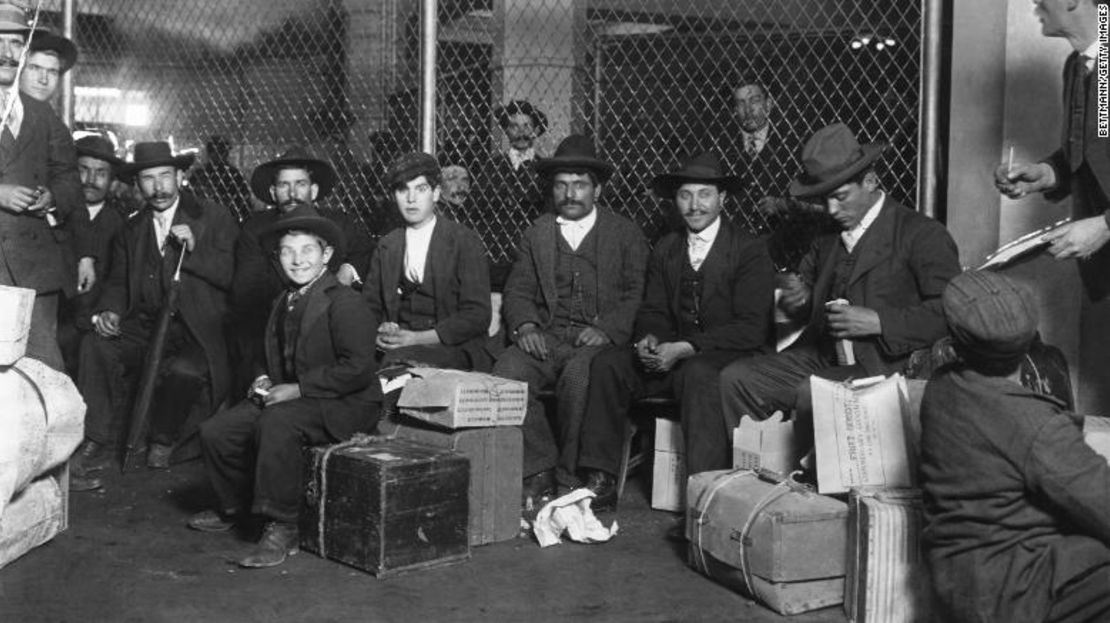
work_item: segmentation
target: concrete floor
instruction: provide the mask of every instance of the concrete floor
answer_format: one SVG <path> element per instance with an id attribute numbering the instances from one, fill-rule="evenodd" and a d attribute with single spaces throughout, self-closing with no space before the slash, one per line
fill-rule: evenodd
<path id="1" fill-rule="evenodd" d="M 619 514 L 620 532 L 611 542 L 599 545 L 564 544 L 544 549 L 526 537 L 473 549 L 470 561 L 383 580 L 302 551 L 277 568 L 253 571 L 240 570 L 231 562 L 251 547 L 242 534 L 204 534 L 185 529 L 184 519 L 210 502 L 201 462 L 193 461 L 164 472 L 106 473 L 108 485 L 103 492 L 72 495 L 69 530 L 0 571 L 0 621 L 5 623 L 70 622 L 277 622 L 546 621 L 731 621 L 812 623 L 846 621 L 840 606 L 785 618 L 697 574 L 684 563 L 685 549 L 663 538 L 676 515 L 651 510 L 640 479 L 630 480 Z M 607 526 L 614 514 L 599 516 Z"/>

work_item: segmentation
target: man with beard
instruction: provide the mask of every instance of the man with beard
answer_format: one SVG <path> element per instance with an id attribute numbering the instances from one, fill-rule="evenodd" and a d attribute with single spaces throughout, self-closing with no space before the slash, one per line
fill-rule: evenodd
<path id="1" fill-rule="evenodd" d="M 848 127 L 839 123 L 818 130 L 807 142 L 801 155 L 805 174 L 792 182 L 788 190 L 793 197 L 821 200 L 843 231 L 821 236 L 800 263 L 798 280 L 782 294 L 782 305 L 791 316 L 809 321 L 799 339 L 781 353 L 739 360 L 722 370 L 720 382 L 726 425 L 720 434 L 727 437 L 745 414 L 762 421 L 777 411 L 796 412 L 800 444 L 812 444 L 812 419 L 808 380 L 811 374 L 836 380 L 889 374 L 900 370 L 913 350 L 928 346 L 947 333 L 940 298 L 949 280 L 960 272 L 956 245 L 943 225 L 896 202 L 882 191 L 873 164 L 888 145 L 879 143 L 861 145 Z"/>
<path id="2" fill-rule="evenodd" d="M 26 350 L 26 354 L 61 371 L 65 367 L 55 336 L 60 294 L 74 295 L 77 281 L 71 262 L 67 262 L 66 241 L 63 233 L 52 230 L 52 223 L 64 222 L 70 211 L 82 203 L 73 142 L 68 130 L 48 105 L 18 92 L 15 82 L 19 58 L 30 31 L 26 13 L 14 4 L 2 3 L 0 7 L 0 89 L 3 93 L 1 110 L 11 110 L 0 132 L 0 232 L 0 284 L 34 289 L 36 293 Z M 56 208 L 57 216 L 50 214 Z"/>
<path id="3" fill-rule="evenodd" d="M 258 234 L 281 217 L 304 205 L 314 207 L 329 195 L 336 185 L 337 175 L 330 163 L 314 156 L 301 146 L 294 146 L 273 160 L 261 164 L 251 173 L 250 188 L 255 197 L 273 207 L 252 216 L 244 225 L 235 247 L 235 269 L 231 293 L 234 360 L 238 363 L 234 385 L 234 393 L 244 392 L 251 379 L 249 367 L 260 355 L 265 327 L 272 300 L 285 289 L 285 278 L 275 257 L 260 245 Z M 366 236 L 356 234 L 356 224 L 342 212 L 319 210 L 320 215 L 335 221 L 350 242 L 349 251 L 330 255 L 329 267 L 343 286 L 360 285 L 369 267 L 372 244 Z"/>
<path id="4" fill-rule="evenodd" d="M 230 376 L 224 332 L 227 292 L 231 282 L 237 223 L 225 208 L 179 191 L 194 155 L 174 156 L 167 142 L 137 143 L 133 161 L 121 166 L 120 177 L 135 182 L 146 200 L 145 209 L 128 222 L 113 251 L 114 265 L 93 317 L 94 331 L 82 343 L 77 385 L 87 404 L 84 456 L 93 456 L 110 444 L 114 420 L 128 412 L 129 383 L 139 376 L 180 260 L 180 298 L 166 336 L 150 418 L 148 467 L 166 469 L 174 443 L 189 436 L 182 428 L 194 408 L 202 411 L 220 403 L 226 395 Z"/>

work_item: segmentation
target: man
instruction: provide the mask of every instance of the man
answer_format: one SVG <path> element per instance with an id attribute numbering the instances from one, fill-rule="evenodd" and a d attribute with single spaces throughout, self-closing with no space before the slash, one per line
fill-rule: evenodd
<path id="1" fill-rule="evenodd" d="M 29 54 L 20 81 L 20 91 L 39 101 L 49 103 L 57 91 L 61 76 L 73 67 L 77 58 L 77 48 L 71 40 L 45 30 L 39 30 L 34 33 L 29 44 Z"/>
<path id="2" fill-rule="evenodd" d="M 614 171 L 613 165 L 597 158 L 591 140 L 575 134 L 561 142 L 552 158 L 539 160 L 535 167 L 552 191 L 551 198 L 558 213 L 541 216 L 523 236 L 505 287 L 502 312 L 513 343 L 496 361 L 493 374 L 529 383 L 527 414 L 524 423 L 523 504 L 528 511 L 554 490 L 555 466 L 559 464 L 559 484 L 572 489 L 580 484 L 574 470 L 577 464 L 576 448 L 565 442 L 577 439 L 583 415 L 591 359 L 607 345 L 627 345 L 642 295 L 648 247 L 637 225 L 598 204 L 602 186 Z M 562 455 L 537 393 L 552 385 L 556 390 L 558 438 L 566 455 Z"/>
<path id="3" fill-rule="evenodd" d="M 27 346 L 27 355 L 40 360 L 58 370 L 65 368 L 55 336 L 60 293 L 73 295 L 77 280 L 71 263 L 67 261 L 65 235 L 52 229 L 51 223 L 64 222 L 71 210 L 82 202 L 72 137 L 66 127 L 48 105 L 19 93 L 15 81 L 20 54 L 30 32 L 27 16 L 21 8 L 9 3 L 0 3 L 0 89 L 3 93 L 0 102 L 13 98 L 11 112 L 0 133 L 0 233 L 0 284 L 34 289 L 36 294 Z M 56 208 L 56 216 L 48 214 Z"/>
<path id="4" fill-rule="evenodd" d="M 231 209 L 237 220 L 241 222 L 250 216 L 252 204 L 247 182 L 239 170 L 229 160 L 231 146 L 225 137 L 213 134 L 205 144 L 206 163 L 189 176 L 189 187 L 199 196 L 206 198 L 215 203 Z M 263 199 L 263 203 L 268 203 L 268 199 Z"/>
<path id="5" fill-rule="evenodd" d="M 225 208 L 180 191 L 193 155 L 174 156 L 167 142 L 148 142 L 135 145 L 134 160 L 121 167 L 120 176 L 136 184 L 146 200 L 145 209 L 129 221 L 113 252 L 113 268 L 92 320 L 96 335 L 89 335 L 82 344 L 77 385 L 87 403 L 85 447 L 80 450 L 82 456 L 96 458 L 111 441 L 114 419 L 128 413 L 128 381 L 138 377 L 169 292 L 181 254 L 180 294 L 176 311 L 169 326 L 150 418 L 148 466 L 157 469 L 167 468 L 174 444 L 188 433 L 182 429 L 194 407 L 198 412 L 219 404 L 227 393 L 230 374 L 224 331 L 227 292 L 231 282 L 237 223 Z"/>
<path id="6" fill-rule="evenodd" d="M 306 445 L 329 444 L 345 440 L 357 432 L 369 432 L 375 428 L 379 414 L 372 400 L 374 389 L 374 349 L 366 334 L 373 326 L 368 309 L 358 294 L 340 283 L 327 267 L 330 256 L 343 247 L 344 236 L 335 221 L 319 216 L 313 207 L 302 204 L 269 226 L 263 235 L 263 245 L 277 254 L 290 287 L 273 301 L 273 309 L 267 326 L 265 358 L 255 363 L 257 372 L 248 399 L 202 423 L 201 438 L 206 471 L 216 493 L 219 507 L 193 515 L 186 524 L 193 529 L 210 532 L 226 531 L 250 513 L 264 517 L 267 523 L 256 548 L 238 563 L 245 568 L 278 566 L 298 545 L 297 521 L 302 497 L 303 450 Z"/>
<path id="7" fill-rule="evenodd" d="M 1034 12 L 1041 23 L 1043 36 L 1065 38 L 1073 49 L 1064 66 L 1064 118 L 1060 148 L 1039 163 L 1000 164 L 995 172 L 995 183 L 1000 192 L 1012 198 L 1019 198 L 1029 193 L 1042 192 L 1052 201 L 1072 196 L 1072 221 L 1046 235 L 1044 239 L 1050 243 L 1048 250 L 1058 259 L 1078 258 L 1080 275 L 1091 301 L 1101 301 L 1110 291 L 1110 231 L 1110 139 L 1098 137 L 1099 112 L 1095 74 L 1096 64 L 1100 51 L 1098 5 L 1106 3 L 1095 0 L 1041 0 L 1034 3 Z"/>
<path id="8" fill-rule="evenodd" d="M 731 438 L 726 436 L 718 380 L 720 370 L 734 360 L 766 349 L 770 343 L 775 272 L 764 243 L 733 226 L 720 214 L 726 196 L 742 187 L 739 177 L 723 174 L 716 154 L 709 152 L 686 159 L 677 171 L 656 176 L 652 187 L 659 197 L 673 201 L 685 224 L 684 231 L 670 233 L 655 246 L 648 265 L 645 298 L 636 317 L 634 348 L 610 346 L 592 361 L 578 467 L 590 471 L 585 484 L 598 495 L 593 504 L 596 509 L 611 506 L 616 502 L 616 481 L 627 414 L 632 400 L 648 395 L 671 391 L 679 398 L 689 474 L 731 467 Z"/>
<path id="9" fill-rule="evenodd" d="M 419 362 L 445 368 L 489 370 L 491 363 L 484 347 L 490 323 L 491 311 L 488 261 L 481 241 L 475 233 L 449 219 L 437 217 L 435 207 L 441 195 L 440 167 L 434 157 L 421 151 L 398 156 L 384 176 L 405 226 L 394 230 L 381 239 L 373 257 L 364 292 L 377 332 L 377 347 L 382 353 L 381 366 L 397 362 Z"/>
<path id="10" fill-rule="evenodd" d="M 1110 621 L 1110 470 L 1106 461 L 1083 442 L 1082 418 L 1066 411 L 1063 402 L 1021 387 L 1020 366 L 1038 330 L 1036 305 L 1028 290 L 998 273 L 968 272 L 954 278 L 943 294 L 943 307 L 961 362 L 939 371 L 926 387 L 921 409 L 921 472 L 927 525 L 922 534 L 937 598 L 937 620 L 957 622 L 1028 621 Z"/>
<path id="11" fill-rule="evenodd" d="M 804 444 L 813 442 L 808 379 L 811 374 L 838 380 L 899 372 L 913 350 L 929 346 L 946 333 L 940 298 L 948 281 L 960 271 L 956 246 L 944 226 L 894 201 L 884 193 L 872 165 L 888 146 L 878 143 L 861 145 L 846 125 L 839 123 L 818 130 L 807 142 L 802 153 L 804 175 L 791 183 L 789 190 L 793 197 L 821 200 L 843 232 L 821 236 L 800 264 L 799 277 L 782 295 L 782 304 L 790 315 L 809 320 L 800 338 L 782 353 L 740 360 L 730 365 L 721 373 L 721 393 L 729 432 L 744 414 L 763 420 L 777 411 L 797 410 L 799 440 Z"/>
<path id="12" fill-rule="evenodd" d="M 249 366 L 261 354 L 265 325 L 269 310 L 269 304 L 286 286 L 284 274 L 273 255 L 261 246 L 258 235 L 284 215 L 304 205 L 313 206 L 327 198 L 334 188 L 337 178 L 334 168 L 326 161 L 315 157 L 302 146 L 294 146 L 275 159 L 260 164 L 252 174 L 250 185 L 255 197 L 273 208 L 256 214 L 244 224 L 235 249 L 235 267 L 232 289 L 232 322 L 238 365 L 234 391 L 244 391 L 251 380 Z M 368 269 L 372 245 L 367 238 L 356 234 L 356 225 L 343 212 L 320 211 L 322 216 L 334 220 L 343 232 L 347 232 L 353 245 L 349 252 L 341 250 L 331 255 L 330 267 L 341 284 L 349 286 L 359 284 Z"/>
<path id="13" fill-rule="evenodd" d="M 466 168 L 460 165 L 450 165 L 442 168 L 442 181 L 441 204 L 445 210 L 461 211 L 465 209 L 470 194 L 471 186 L 470 175 Z"/>

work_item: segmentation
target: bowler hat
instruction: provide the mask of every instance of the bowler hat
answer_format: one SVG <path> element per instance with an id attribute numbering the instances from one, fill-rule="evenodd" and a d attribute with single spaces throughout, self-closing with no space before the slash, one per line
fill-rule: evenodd
<path id="1" fill-rule="evenodd" d="M 168 143 L 163 141 L 156 142 L 141 142 L 134 145 L 133 160 L 125 163 L 121 166 L 118 176 L 125 181 L 132 179 L 135 175 L 143 170 L 157 167 L 172 166 L 181 170 L 187 170 L 195 160 L 195 154 L 190 153 L 174 156 Z"/>
<path id="2" fill-rule="evenodd" d="M 107 138 L 100 135 L 91 134 L 82 137 L 74 143 L 78 157 L 89 157 L 98 159 L 106 162 L 115 167 L 122 165 L 124 161 L 116 155 L 114 147 L 111 141 Z"/>
<path id="3" fill-rule="evenodd" d="M 1037 332 L 1038 314 L 1031 294 L 1023 285 L 1001 274 L 990 271 L 967 271 L 953 278 L 945 288 L 942 299 L 944 313 L 958 350 L 963 356 L 979 361 L 1016 363 L 1025 355 Z"/>
<path id="4" fill-rule="evenodd" d="M 52 51 L 57 54 L 60 62 L 60 72 L 64 73 L 73 67 L 77 60 L 78 52 L 76 45 L 69 39 L 54 33 L 46 29 L 38 29 L 33 32 L 29 46 L 29 52 Z"/>
<path id="5" fill-rule="evenodd" d="M 23 8 L 14 4 L 7 2 L 0 2 L 0 32 L 30 32 L 30 19 Z"/>
<path id="6" fill-rule="evenodd" d="M 587 137 L 580 135 L 570 135 L 559 144 L 552 158 L 542 158 L 534 161 L 533 166 L 540 174 L 550 175 L 567 169 L 588 169 L 594 172 L 597 176 L 599 183 L 605 183 L 615 170 L 613 165 L 598 158 L 592 141 Z"/>
<path id="7" fill-rule="evenodd" d="M 441 179 L 441 169 L 436 159 L 427 153 L 414 151 L 406 153 L 396 158 L 389 166 L 384 177 L 385 188 L 390 189 L 422 175 L 429 178 Z"/>
<path id="8" fill-rule="evenodd" d="M 495 114 L 499 124 L 502 129 L 507 128 L 510 123 L 510 119 L 512 115 L 522 114 L 531 118 L 535 132 L 536 138 L 542 135 L 546 132 L 548 122 L 545 114 L 536 108 L 526 100 L 511 100 L 504 105 L 497 108 Z"/>
<path id="9" fill-rule="evenodd" d="M 341 256 L 345 253 L 345 236 L 339 225 L 333 220 L 321 215 L 317 209 L 309 205 L 299 205 L 287 213 L 282 214 L 272 223 L 263 228 L 259 234 L 259 241 L 262 249 L 274 249 L 286 233 L 292 230 L 306 231 L 319 236 L 335 249 L 336 255 Z"/>
<path id="10" fill-rule="evenodd" d="M 711 151 L 685 157 L 678 170 L 658 175 L 652 180 L 652 188 L 655 193 L 662 198 L 673 199 L 678 188 L 685 183 L 713 184 L 730 193 L 737 192 L 744 186 L 739 176 L 723 174 L 718 156 L 715 152 Z"/>
<path id="11" fill-rule="evenodd" d="M 804 174 L 790 183 L 789 192 L 793 197 L 820 197 L 839 187 L 867 168 L 888 146 L 884 143 L 860 144 L 850 129 L 844 123 L 838 123 L 821 128 L 808 140 L 803 148 L 801 156 Z"/>
<path id="12" fill-rule="evenodd" d="M 313 183 L 318 186 L 316 201 L 320 201 L 327 197 L 337 182 L 337 175 L 333 167 L 327 161 L 314 157 L 304 146 L 296 145 L 289 148 L 276 158 L 258 165 L 252 173 L 250 185 L 253 194 L 260 200 L 268 204 L 272 204 L 274 200 L 270 192 L 279 171 L 286 168 L 303 168 L 308 171 Z"/>

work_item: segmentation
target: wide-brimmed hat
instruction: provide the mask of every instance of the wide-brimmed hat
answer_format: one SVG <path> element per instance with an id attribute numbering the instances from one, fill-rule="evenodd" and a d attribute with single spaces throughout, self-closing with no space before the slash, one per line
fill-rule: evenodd
<path id="1" fill-rule="evenodd" d="M 78 157 L 89 157 L 98 159 L 106 162 L 115 167 L 119 167 L 124 163 L 123 159 L 117 157 L 115 151 L 113 143 L 106 137 L 99 135 L 86 135 L 74 142 Z"/>
<path id="2" fill-rule="evenodd" d="M 60 72 L 65 73 L 75 65 L 78 55 L 78 51 L 74 42 L 47 29 L 37 29 L 32 35 L 29 46 L 29 52 L 52 51 L 57 54 L 60 62 Z"/>
<path id="3" fill-rule="evenodd" d="M 959 352 L 972 363 L 981 362 L 1008 363 L 1015 366 L 1029 349 L 1037 332 L 1038 314 L 1033 295 L 1026 287 L 1004 275 L 989 271 L 968 271 L 954 277 L 945 288 L 942 298 L 942 308 Z"/>
<path id="4" fill-rule="evenodd" d="M 27 33 L 31 31 L 30 22 L 30 18 L 24 8 L 8 2 L 0 2 L 0 32 L 20 32 Z"/>
<path id="5" fill-rule="evenodd" d="M 276 158 L 257 166 L 251 176 L 250 185 L 253 195 L 265 203 L 272 204 L 274 200 L 270 192 L 279 171 L 286 168 L 303 168 L 307 170 L 314 184 L 318 186 L 316 201 L 321 201 L 327 197 L 337 182 L 337 175 L 330 163 L 313 155 L 304 146 L 294 145 Z"/>
<path id="6" fill-rule="evenodd" d="M 652 189 L 660 198 L 673 199 L 678 188 L 687 183 L 710 184 L 716 185 L 726 192 L 733 193 L 737 192 L 744 186 L 740 177 L 735 175 L 727 175 L 722 171 L 718 155 L 712 151 L 686 157 L 681 162 L 678 170 L 657 175 L 652 181 Z"/>
<path id="7" fill-rule="evenodd" d="M 431 177 L 441 179 L 441 169 L 436 159 L 429 154 L 422 152 L 409 152 L 398 157 L 391 162 L 384 176 L 384 182 L 386 189 L 393 189 L 396 185 L 405 183 L 419 176 Z"/>
<path id="8" fill-rule="evenodd" d="M 548 123 L 546 115 L 526 100 L 511 100 L 495 110 L 495 115 L 500 127 L 504 130 L 510 123 L 510 117 L 517 114 L 522 114 L 530 117 L 532 121 L 536 138 L 542 135 L 546 132 Z"/>
<path id="9" fill-rule="evenodd" d="M 824 195 L 842 185 L 867 168 L 889 145 L 882 143 L 860 144 L 850 129 L 844 123 L 837 123 L 818 130 L 807 142 L 803 148 L 801 157 L 804 174 L 790 183 L 789 192 L 794 197 L 816 197 Z"/>
<path id="10" fill-rule="evenodd" d="M 615 170 L 615 166 L 598 158 L 592 141 L 587 137 L 580 135 L 570 135 L 561 142 L 551 158 L 537 159 L 532 165 L 540 174 L 551 175 L 561 170 L 574 169 L 588 169 L 593 171 L 597 176 L 599 183 L 605 183 Z"/>
<path id="11" fill-rule="evenodd" d="M 187 170 L 195 160 L 195 154 L 189 153 L 174 156 L 168 143 L 163 141 L 156 142 L 141 142 L 134 145 L 133 160 L 122 164 L 118 176 L 126 181 L 131 179 L 138 173 L 146 169 L 165 166 L 172 166 L 181 170 Z"/>
<path id="12" fill-rule="evenodd" d="M 286 232 L 293 230 L 309 232 L 319 236 L 335 249 L 335 255 L 342 256 L 345 252 L 345 235 L 336 221 L 323 216 L 313 206 L 305 205 L 299 205 L 287 213 L 282 214 L 272 223 L 261 230 L 259 234 L 259 241 L 262 248 L 268 250 L 274 250 Z"/>

